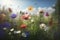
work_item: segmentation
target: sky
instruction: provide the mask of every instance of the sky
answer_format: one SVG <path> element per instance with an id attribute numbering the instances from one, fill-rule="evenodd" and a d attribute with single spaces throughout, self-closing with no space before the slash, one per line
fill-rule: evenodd
<path id="1" fill-rule="evenodd" d="M 0 0 L 0 6 L 5 6 L 7 9 L 7 7 L 11 7 L 12 9 L 16 11 L 17 9 L 17 11 L 20 10 L 25 10 L 27 7 L 32 6 L 35 8 L 50 8 L 50 7 L 55 5 L 56 1 L 57 0 Z"/>
<path id="2" fill-rule="evenodd" d="M 26 8 L 26 6 L 30 6 L 31 5 L 35 7 L 48 7 L 54 5 L 56 2 L 56 0 L 20 0 L 23 1 L 23 4 Z M 21 1 L 19 0 L 18 0 L 19 2 Z M 25 2 L 25 3 L 24 4 L 24 2 Z M 26 4 L 26 5 L 25 6 L 25 4 Z"/>

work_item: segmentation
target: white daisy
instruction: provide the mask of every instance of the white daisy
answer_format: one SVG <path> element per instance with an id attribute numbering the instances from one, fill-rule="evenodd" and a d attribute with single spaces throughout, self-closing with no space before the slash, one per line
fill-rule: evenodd
<path id="1" fill-rule="evenodd" d="M 40 25 L 40 29 L 44 29 L 44 31 L 50 30 L 49 29 L 49 27 L 45 26 L 47 25 L 43 23 L 41 24 Z"/>

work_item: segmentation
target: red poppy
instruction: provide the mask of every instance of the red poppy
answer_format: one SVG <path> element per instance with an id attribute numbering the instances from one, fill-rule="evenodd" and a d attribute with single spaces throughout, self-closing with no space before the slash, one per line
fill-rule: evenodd
<path id="1" fill-rule="evenodd" d="M 26 24 L 23 24 L 19 27 L 24 28 L 28 27 L 27 26 Z"/>

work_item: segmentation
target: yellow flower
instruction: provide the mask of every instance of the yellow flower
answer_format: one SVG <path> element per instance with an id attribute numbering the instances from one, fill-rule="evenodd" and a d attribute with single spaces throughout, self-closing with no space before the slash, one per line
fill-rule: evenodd
<path id="1" fill-rule="evenodd" d="M 29 6 L 28 9 L 29 11 L 33 11 L 33 7 L 31 6 Z"/>

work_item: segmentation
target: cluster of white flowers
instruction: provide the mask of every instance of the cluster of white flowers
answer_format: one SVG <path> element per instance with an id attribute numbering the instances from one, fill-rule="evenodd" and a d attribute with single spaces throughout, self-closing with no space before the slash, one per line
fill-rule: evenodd
<path id="1" fill-rule="evenodd" d="M 13 28 L 11 28 L 9 33 L 7 34 L 11 35 L 13 31 L 14 34 L 20 34 L 21 32 L 21 30 L 14 31 L 16 30 Z"/>

